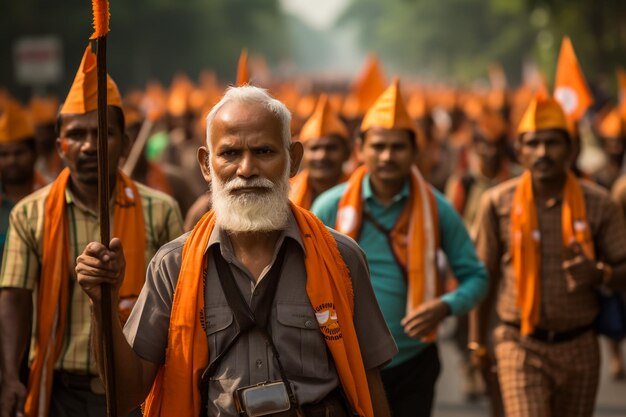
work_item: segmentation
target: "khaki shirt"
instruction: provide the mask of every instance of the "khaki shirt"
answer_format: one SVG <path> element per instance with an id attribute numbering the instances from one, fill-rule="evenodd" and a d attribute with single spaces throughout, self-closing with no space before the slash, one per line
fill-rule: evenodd
<path id="1" fill-rule="evenodd" d="M 283 242 L 287 245 L 285 259 L 270 318 L 270 330 L 287 375 L 294 387 L 294 392 L 300 404 L 312 403 L 322 399 L 339 384 L 337 373 L 306 292 L 306 272 L 304 264 L 304 248 L 296 221 L 291 215 L 288 226 L 279 239 L 273 256 L 272 265 Z M 161 249 L 149 265 L 146 284 L 124 329 L 128 341 L 139 356 L 154 363 L 164 363 L 173 293 L 180 269 L 182 250 L 187 234 Z M 352 239 L 331 230 L 352 277 L 355 304 L 354 321 L 365 369 L 380 367 L 389 362 L 398 351 L 379 308 L 371 286 L 364 254 Z M 225 356 L 209 384 L 209 416 L 236 415 L 232 398 L 235 389 L 264 381 L 281 379 L 271 349 L 258 329 L 254 329 L 243 335 Z M 205 319 L 210 361 L 217 356 L 236 333 L 233 315 L 221 287 L 214 262 L 209 258 L 205 297 Z M 247 303 L 264 291 L 264 277 L 271 267 L 266 267 L 257 285 L 245 266 L 235 257 L 227 234 L 215 227 L 208 243 L 209 247 L 218 244 L 225 259 L 229 263 L 237 284 Z"/>
<path id="2" fill-rule="evenodd" d="M 598 312 L 597 293 L 593 290 L 572 292 L 568 292 L 562 264 L 564 260 L 561 221 L 562 201 L 558 198 L 549 200 L 543 207 L 537 205 L 537 214 L 541 240 L 540 292 L 541 296 L 540 319 L 538 327 L 554 331 L 564 331 L 587 325 L 593 322 Z M 512 199 L 519 179 L 512 179 L 489 191 L 483 199 L 477 218 L 477 239 L 476 243 L 478 255 L 485 263 L 491 279 L 501 278 L 497 300 L 497 311 L 501 320 L 520 323 L 520 310 L 516 303 L 516 286 L 510 250 L 510 223 Z M 613 265 L 626 261 L 626 231 L 621 213 L 606 191 L 591 182 L 580 180 L 586 206 L 588 220 L 591 230 L 597 260 Z"/>
<path id="3" fill-rule="evenodd" d="M 91 331 L 91 312 L 88 298 L 77 283 L 75 273 L 76 259 L 90 242 L 99 240 L 100 233 L 99 228 L 98 215 L 75 200 L 70 191 L 66 190 L 66 200 L 69 231 L 69 292 L 68 319 L 64 341 L 60 356 L 56 364 L 56 368 L 71 372 L 97 374 L 97 367 L 92 356 L 90 343 Z M 0 288 L 8 287 L 28 289 L 36 292 L 40 276 L 43 251 L 44 205 L 51 186 L 49 185 L 24 198 L 12 210 L 0 277 Z M 136 183 L 141 198 L 146 234 L 145 257 L 147 264 L 158 248 L 182 233 L 182 220 L 180 211 L 176 202 L 165 194 Z M 31 359 L 33 354 L 34 343 L 31 343 Z M 36 317 L 36 302 L 37 298 L 35 293 L 35 307 L 34 317 Z M 112 203 L 111 216 L 115 209 Z"/>

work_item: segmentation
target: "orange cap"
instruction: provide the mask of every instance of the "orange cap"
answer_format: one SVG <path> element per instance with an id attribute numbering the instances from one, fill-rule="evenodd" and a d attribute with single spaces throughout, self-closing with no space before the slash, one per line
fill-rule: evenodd
<path id="1" fill-rule="evenodd" d="M 170 90 L 169 96 L 167 100 L 167 110 L 170 115 L 175 116 L 181 116 L 190 111 L 190 97 L 194 87 L 192 82 L 185 74 L 179 73 L 174 78 Z"/>
<path id="2" fill-rule="evenodd" d="M 59 103 L 57 97 L 34 97 L 30 100 L 29 107 L 30 112 L 34 125 L 43 125 L 55 123 L 59 108 Z"/>
<path id="3" fill-rule="evenodd" d="M 134 105 L 125 105 L 124 108 L 125 125 L 130 126 L 139 123 L 143 121 L 144 117 L 140 111 L 139 108 Z"/>
<path id="4" fill-rule="evenodd" d="M 494 142 L 499 140 L 506 132 L 506 124 L 504 119 L 499 112 L 491 110 L 484 110 L 482 114 L 476 119 L 476 128 L 487 141 Z"/>
<path id="5" fill-rule="evenodd" d="M 544 93 L 541 92 L 536 94 L 524 113 L 518 126 L 517 133 L 520 134 L 530 132 L 534 132 L 547 129 L 560 129 L 568 131 L 568 125 L 563 111 L 560 105 L 555 99 Z"/>
<path id="6" fill-rule="evenodd" d="M 608 138 L 618 138 L 622 136 L 623 132 L 623 122 L 619 110 L 616 108 L 614 108 L 605 115 L 601 120 L 597 127 L 598 132 L 601 137 Z"/>
<path id="7" fill-rule="evenodd" d="M 309 140 L 331 135 L 337 135 L 347 140 L 349 136 L 348 130 L 344 124 L 339 118 L 335 111 L 330 104 L 326 94 L 322 94 L 319 99 L 313 115 L 309 118 L 300 131 L 299 140 L 304 143 Z"/>
<path id="8" fill-rule="evenodd" d="M 365 132 L 370 129 L 376 127 L 387 129 L 407 129 L 413 131 L 417 136 L 418 132 L 416 126 L 407 112 L 405 103 L 401 95 L 398 76 L 396 77 L 391 84 L 376 101 L 366 114 L 363 120 L 360 128 L 361 132 Z"/>
<path id="9" fill-rule="evenodd" d="M 25 110 L 14 100 L 8 97 L 0 106 L 0 143 L 5 143 L 28 139 L 34 137 L 34 128 Z"/>
<path id="10" fill-rule="evenodd" d="M 75 78 L 61 110 L 60 114 L 82 114 L 97 110 L 97 81 L 96 56 L 92 51 L 90 46 L 87 46 Z M 118 89 L 111 77 L 107 73 L 107 105 L 122 108 L 122 99 Z"/>

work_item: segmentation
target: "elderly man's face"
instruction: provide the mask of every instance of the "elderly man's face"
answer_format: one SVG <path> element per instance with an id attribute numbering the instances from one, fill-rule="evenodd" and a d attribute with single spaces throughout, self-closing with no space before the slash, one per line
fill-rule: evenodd
<path id="1" fill-rule="evenodd" d="M 273 230 L 285 226 L 288 209 L 288 177 L 295 175 L 302 155 L 302 145 L 294 142 L 288 150 L 284 145 L 282 137 L 282 127 L 280 121 L 259 103 L 229 102 L 217 112 L 211 128 L 211 134 L 209 166 L 202 166 L 206 178 L 212 180 L 213 198 L 213 207 L 217 215 L 218 221 L 224 228 L 233 231 L 264 231 Z M 207 150 L 202 147 L 199 153 L 199 160 L 202 164 L 207 155 Z"/>

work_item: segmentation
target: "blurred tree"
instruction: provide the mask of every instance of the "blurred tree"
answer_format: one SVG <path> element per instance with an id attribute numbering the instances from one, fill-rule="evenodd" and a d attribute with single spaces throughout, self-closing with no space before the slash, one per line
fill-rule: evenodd
<path id="1" fill-rule="evenodd" d="M 176 71 L 184 71 L 193 77 L 203 68 L 213 68 L 222 79 L 231 80 L 235 79 L 237 59 L 241 49 L 246 46 L 252 53 L 262 54 L 271 60 L 281 56 L 289 47 L 289 39 L 284 34 L 284 22 L 277 0 L 189 0 L 184 2 L 172 0 L 134 0 L 130 1 L 111 1 L 111 28 L 108 51 L 109 71 L 124 90 L 131 85 L 142 86 L 152 77 L 168 83 Z M 0 84 L 26 95 L 30 92 L 15 85 L 12 57 L 13 44 L 16 39 L 26 36 L 55 35 L 60 37 L 63 43 L 66 72 L 64 82 L 52 89 L 61 95 L 69 86 L 91 32 L 91 2 L 83 0 L 65 0 L 59 3 L 40 0 L 0 1 Z"/>
<path id="2" fill-rule="evenodd" d="M 502 63 L 510 79 L 515 82 L 520 80 L 523 60 L 529 58 L 536 60 L 545 74 L 552 79 L 561 38 L 567 33 L 571 36 L 585 73 L 591 80 L 612 77 L 617 64 L 624 64 L 626 53 L 626 0 L 604 0 L 600 2 L 585 0 L 390 0 L 383 2 L 376 0 L 354 0 L 339 21 L 340 25 L 351 24 L 359 26 L 361 43 L 366 49 L 378 52 L 393 69 L 445 80 L 452 77 L 456 80 L 467 82 L 486 75 L 488 65 L 495 61 Z"/>
<path id="3" fill-rule="evenodd" d="M 529 24 L 525 0 L 393 0 L 382 2 L 375 0 L 355 0 L 340 19 L 339 24 L 358 24 L 364 47 L 377 51 L 397 71 L 416 73 L 429 78 L 445 79 L 453 77 L 457 81 L 467 82 L 486 75 L 488 66 L 495 61 L 501 62 L 510 78 L 520 79 L 522 60 L 531 52 L 536 32 Z"/>

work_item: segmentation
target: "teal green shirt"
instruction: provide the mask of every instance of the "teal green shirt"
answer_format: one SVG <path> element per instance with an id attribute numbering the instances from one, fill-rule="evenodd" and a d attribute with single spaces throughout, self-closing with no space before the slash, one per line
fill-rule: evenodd
<path id="1" fill-rule="evenodd" d="M 372 285 L 385 319 L 398 346 L 399 352 L 388 366 L 394 366 L 413 358 L 428 345 L 406 335 L 399 321 L 406 315 L 407 284 L 400 267 L 396 262 L 385 235 L 369 221 L 363 221 L 358 242 L 366 254 L 370 270 Z M 487 274 L 483 264 L 478 260 L 475 249 L 462 220 L 451 205 L 440 192 L 432 189 L 436 199 L 438 212 L 441 247 L 459 284 L 456 290 L 442 296 L 442 300 L 447 303 L 453 315 L 463 315 L 473 308 L 486 294 L 488 285 Z M 371 187 L 368 174 L 364 179 L 363 188 L 364 203 L 377 222 L 389 230 L 393 227 L 407 202 L 410 192 L 409 180 L 388 206 L 381 204 L 375 196 Z M 317 197 L 311 209 L 327 226 L 335 228 L 338 205 L 347 183 L 336 186 Z"/>

